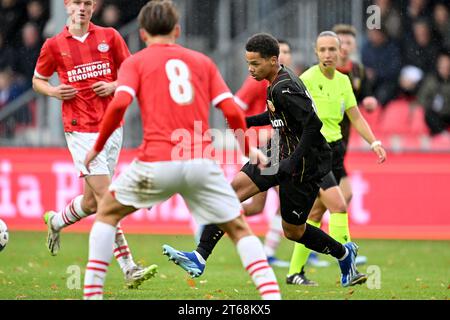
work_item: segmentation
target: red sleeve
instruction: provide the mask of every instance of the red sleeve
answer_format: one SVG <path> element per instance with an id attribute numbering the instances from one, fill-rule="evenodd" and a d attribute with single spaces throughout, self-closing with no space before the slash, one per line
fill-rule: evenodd
<path id="1" fill-rule="evenodd" d="M 211 103 L 216 107 L 224 100 L 233 97 L 232 93 L 223 79 L 216 65 L 210 60 L 208 62 L 209 73 L 210 79 L 209 78 L 210 87 L 210 91 Z"/>
<path id="2" fill-rule="evenodd" d="M 239 105 L 244 111 L 249 109 L 249 106 L 252 104 L 256 97 L 258 92 L 254 90 L 255 84 L 257 81 L 252 78 L 250 76 L 246 78 L 246 79 L 240 88 L 237 92 L 236 91 L 235 97 L 239 99 L 237 100 Z"/>
<path id="3" fill-rule="evenodd" d="M 266 81 L 258 81 L 250 76 L 248 76 L 242 85 L 240 89 L 236 92 L 235 96 L 238 103 L 241 108 L 245 111 L 253 108 L 253 105 L 258 102 L 258 100 L 262 99 L 265 101 L 266 97 L 266 93 L 268 85 Z"/>
<path id="4" fill-rule="evenodd" d="M 118 86 L 115 92 L 124 91 L 128 92 L 133 98 L 138 94 L 140 84 L 140 76 L 138 71 L 138 67 L 136 63 L 139 60 L 132 58 L 125 60 L 121 67 L 119 71 L 118 78 Z"/>
<path id="5" fill-rule="evenodd" d="M 50 40 L 46 40 L 41 49 L 39 57 L 37 61 L 36 67 L 35 70 L 35 76 L 38 78 L 42 78 L 47 79 L 51 77 L 56 70 L 56 64 L 53 55 L 50 50 Z"/>
<path id="6" fill-rule="evenodd" d="M 120 34 L 117 30 L 113 29 L 114 31 L 114 61 L 117 68 L 118 69 L 119 69 L 123 61 L 131 55 L 127 46 L 124 40 Z"/>
<path id="7" fill-rule="evenodd" d="M 245 133 L 247 129 L 244 113 L 240 108 L 234 101 L 233 99 L 229 98 L 220 102 L 218 106 L 223 112 L 226 119 L 231 129 L 235 130 L 235 134 L 241 149 L 246 156 L 248 156 L 249 150 L 251 146 L 250 141 L 248 137 Z M 244 135 L 236 134 L 238 130 L 245 134 Z"/>
<path id="8" fill-rule="evenodd" d="M 133 99 L 131 95 L 125 92 L 117 92 L 115 96 L 108 106 L 102 121 L 100 125 L 100 132 L 93 150 L 101 152 L 105 144 L 111 135 L 117 128 L 119 126 L 127 108 L 131 103 Z"/>

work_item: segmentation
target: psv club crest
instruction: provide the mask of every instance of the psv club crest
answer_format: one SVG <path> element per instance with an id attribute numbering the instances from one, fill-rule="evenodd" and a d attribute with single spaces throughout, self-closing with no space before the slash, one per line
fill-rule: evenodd
<path id="1" fill-rule="evenodd" d="M 108 44 L 106 43 L 102 43 L 98 45 L 98 50 L 103 53 L 104 53 L 108 52 L 110 48 Z"/>
<path id="2" fill-rule="evenodd" d="M 271 112 L 275 112 L 275 107 L 271 100 L 267 100 L 267 107 Z"/>

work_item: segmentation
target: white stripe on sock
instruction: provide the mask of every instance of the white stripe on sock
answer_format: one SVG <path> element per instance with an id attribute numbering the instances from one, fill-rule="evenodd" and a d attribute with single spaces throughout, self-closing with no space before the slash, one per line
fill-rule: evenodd
<path id="1" fill-rule="evenodd" d="M 126 272 L 136 266 L 134 261 L 126 239 L 122 230 L 118 223 L 113 249 L 114 255 L 123 273 L 126 274 Z"/>
<path id="2" fill-rule="evenodd" d="M 277 249 L 281 241 L 282 233 L 283 235 L 282 224 L 282 220 L 280 215 L 277 214 L 272 217 L 270 224 L 269 229 L 265 235 L 264 250 L 267 256 L 274 256 Z"/>
<path id="3" fill-rule="evenodd" d="M 89 241 L 89 258 L 85 273 L 84 286 L 84 299 L 101 299 L 103 295 L 103 290 L 107 269 L 113 255 L 113 244 L 116 231 L 116 227 L 102 222 L 96 221 L 91 229 Z"/>
<path id="4" fill-rule="evenodd" d="M 239 240 L 237 244 L 237 249 L 245 268 L 249 273 L 262 298 L 265 300 L 280 300 L 281 298 L 278 284 L 274 272 L 268 263 L 261 243 L 256 236 L 247 236 Z"/>
<path id="5" fill-rule="evenodd" d="M 52 220 L 52 226 L 54 230 L 58 231 L 63 228 L 68 226 L 80 220 L 89 215 L 81 209 L 81 202 L 83 198 L 83 195 L 79 195 L 70 202 L 65 207 L 62 211 L 56 213 L 55 217 Z"/>

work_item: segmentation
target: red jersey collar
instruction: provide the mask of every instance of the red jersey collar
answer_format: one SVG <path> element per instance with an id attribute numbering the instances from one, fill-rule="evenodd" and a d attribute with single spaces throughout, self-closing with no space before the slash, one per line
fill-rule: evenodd
<path id="1" fill-rule="evenodd" d="M 154 43 L 149 46 L 150 47 L 156 47 L 154 46 L 163 47 L 179 46 L 180 46 L 179 44 L 175 43 Z"/>
<path id="2" fill-rule="evenodd" d="M 68 27 L 69 26 L 65 26 L 62 33 L 64 37 L 69 38 L 74 36 L 69 32 Z M 91 22 L 90 21 L 89 26 L 87 32 L 88 33 L 94 32 L 96 29 L 98 27 Z"/>

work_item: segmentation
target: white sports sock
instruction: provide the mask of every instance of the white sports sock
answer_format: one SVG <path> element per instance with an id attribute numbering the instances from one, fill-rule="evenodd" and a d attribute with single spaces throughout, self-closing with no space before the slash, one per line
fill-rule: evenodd
<path id="1" fill-rule="evenodd" d="M 272 269 L 269 265 L 261 243 L 256 236 L 247 236 L 240 239 L 237 244 L 236 247 L 245 268 L 252 278 L 253 281 L 263 300 L 281 300 L 280 290 L 274 273 Z"/>
<path id="2" fill-rule="evenodd" d="M 265 254 L 269 257 L 274 256 L 277 249 L 278 248 L 281 241 L 283 232 L 282 225 L 282 219 L 280 215 L 276 214 L 272 217 L 269 227 L 269 229 L 267 232 L 265 236 L 264 246 L 264 250 Z"/>
<path id="3" fill-rule="evenodd" d="M 113 253 L 112 249 L 116 232 L 116 227 L 102 222 L 96 221 L 91 229 L 89 241 L 89 257 L 85 273 L 84 286 L 84 300 L 97 299 L 103 299 L 103 290 L 107 269 L 112 258 Z"/>
<path id="4" fill-rule="evenodd" d="M 80 220 L 88 215 L 88 213 L 84 212 L 81 207 L 81 202 L 84 195 L 79 195 L 72 200 L 62 211 L 56 213 L 52 221 L 52 226 L 55 231 L 59 231 L 59 230 L 68 226 Z"/>
<path id="5" fill-rule="evenodd" d="M 115 236 L 115 240 L 113 248 L 114 255 L 120 267 L 124 274 L 129 270 L 136 266 L 134 261 L 126 239 L 120 226 L 118 223 L 117 227 L 117 231 Z"/>

